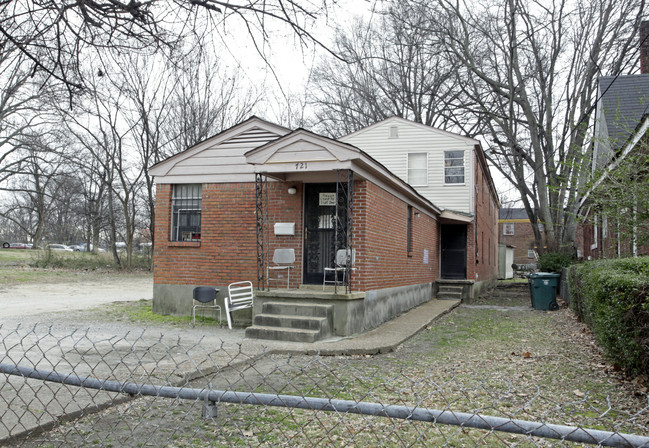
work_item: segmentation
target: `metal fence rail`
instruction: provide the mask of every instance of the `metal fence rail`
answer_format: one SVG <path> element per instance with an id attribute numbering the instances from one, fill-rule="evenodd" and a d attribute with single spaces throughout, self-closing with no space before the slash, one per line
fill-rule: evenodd
<path id="1" fill-rule="evenodd" d="M 50 328 L 5 330 L 0 326 L 0 445 L 27 447 L 47 446 L 209 446 L 213 445 L 278 446 L 375 446 L 572 446 L 576 444 L 649 448 L 649 408 L 646 397 L 620 406 L 604 397 L 588 396 L 561 402 L 544 396 L 540 387 L 529 390 L 513 382 L 504 384 L 491 378 L 464 379 L 407 365 L 394 369 L 382 362 L 373 365 L 371 358 L 273 355 L 265 352 L 245 353 L 240 346 L 220 344 L 212 340 L 183 341 L 145 333 L 97 339 L 87 330 L 58 335 Z"/>
<path id="2" fill-rule="evenodd" d="M 616 447 L 649 447 L 649 437 L 617 433 L 579 427 L 510 419 L 486 415 L 405 406 L 312 397 L 229 391 L 129 383 L 92 378 L 0 363 L 0 372 L 11 375 L 81 387 L 127 394 L 134 396 L 148 396 L 183 399 L 204 402 L 213 407 L 218 403 L 229 403 L 292 408 L 387 417 L 397 419 L 411 420 L 489 430 L 605 446 Z M 210 416 L 216 416 L 216 412 L 206 412 Z"/>

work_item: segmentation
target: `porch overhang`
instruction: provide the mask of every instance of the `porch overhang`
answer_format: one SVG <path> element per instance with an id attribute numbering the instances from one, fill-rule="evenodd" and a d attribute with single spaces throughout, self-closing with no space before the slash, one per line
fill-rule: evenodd
<path id="1" fill-rule="evenodd" d="M 353 172 L 355 178 L 368 180 L 408 203 L 413 205 L 434 219 L 438 219 L 442 210 L 422 196 L 411 186 L 396 176 L 374 159 L 355 146 L 301 129 L 293 132 L 246 153 L 246 161 L 253 166 L 256 174 L 262 174 L 272 179 L 288 182 L 322 183 L 335 181 L 336 172 L 347 170 Z"/>
<path id="2" fill-rule="evenodd" d="M 473 217 L 448 210 L 443 210 L 440 216 L 441 222 L 445 224 L 467 224 L 473 222 L 474 218 Z"/>

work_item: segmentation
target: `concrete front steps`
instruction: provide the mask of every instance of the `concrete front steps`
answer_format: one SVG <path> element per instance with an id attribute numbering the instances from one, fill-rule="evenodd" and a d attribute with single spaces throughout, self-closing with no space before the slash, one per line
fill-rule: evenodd
<path id="1" fill-rule="evenodd" d="M 245 334 L 247 338 L 300 342 L 313 342 L 331 337 L 333 333 L 333 305 L 272 302 L 265 302 L 262 306 L 262 312 L 254 316 L 253 326 L 247 328 Z"/>
<path id="2" fill-rule="evenodd" d="M 464 286 L 456 284 L 440 283 L 438 287 L 437 298 L 441 300 L 447 300 L 451 299 L 456 300 L 462 300 L 464 293 Z"/>

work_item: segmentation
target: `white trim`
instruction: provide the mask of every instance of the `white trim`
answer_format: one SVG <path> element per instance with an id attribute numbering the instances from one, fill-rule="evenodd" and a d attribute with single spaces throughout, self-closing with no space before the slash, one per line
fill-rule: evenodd
<path id="1" fill-rule="evenodd" d="M 579 203 L 579 208 L 581 208 L 587 200 L 591 192 L 595 189 L 607 178 L 611 171 L 613 171 L 638 144 L 642 139 L 649 129 L 649 116 L 647 116 L 642 123 L 633 137 L 625 146 L 621 154 L 608 165 L 607 165 L 599 179 L 595 183 L 592 188 L 589 189 Z"/>
<path id="2" fill-rule="evenodd" d="M 465 185 L 467 184 L 466 180 L 467 172 L 466 150 L 462 149 L 458 149 L 454 150 L 443 150 L 443 186 L 452 186 Z M 446 154 L 452 152 L 462 152 L 462 163 L 463 174 L 462 176 L 464 180 L 463 182 L 447 182 L 446 177 L 446 168 L 447 170 L 446 161 L 447 159 Z M 459 166 L 451 166 L 447 168 L 459 168 Z M 452 160 L 457 160 L 457 158 L 449 158 Z M 451 176 L 454 177 L 460 177 L 458 176 Z"/>

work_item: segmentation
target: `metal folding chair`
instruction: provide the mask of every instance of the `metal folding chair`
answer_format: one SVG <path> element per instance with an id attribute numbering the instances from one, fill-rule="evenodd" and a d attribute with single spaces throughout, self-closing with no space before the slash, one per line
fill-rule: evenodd
<path id="1" fill-rule="evenodd" d="M 228 286 L 228 296 L 226 297 L 224 302 L 227 321 L 229 329 L 232 329 L 232 319 L 231 312 L 247 308 L 252 308 L 254 296 L 252 283 L 249 281 L 244 281 L 242 282 L 237 282 L 233 283 Z"/>
<path id="2" fill-rule="evenodd" d="M 290 288 L 290 269 L 292 269 L 295 261 L 295 253 L 294 249 L 275 249 L 273 256 L 273 260 L 274 266 L 267 266 L 267 279 L 270 283 L 270 280 L 279 282 L 280 278 L 270 278 L 270 271 L 279 271 L 286 270 L 287 274 L 287 289 Z"/>
<path id="3" fill-rule="evenodd" d="M 216 304 L 216 297 L 218 290 L 212 287 L 202 286 L 194 287 L 193 294 L 192 319 L 192 326 L 195 326 L 196 314 L 196 309 L 205 309 L 218 310 L 219 316 L 219 325 L 222 321 L 221 316 L 221 307 Z M 211 303 L 211 305 L 207 304 Z"/>

